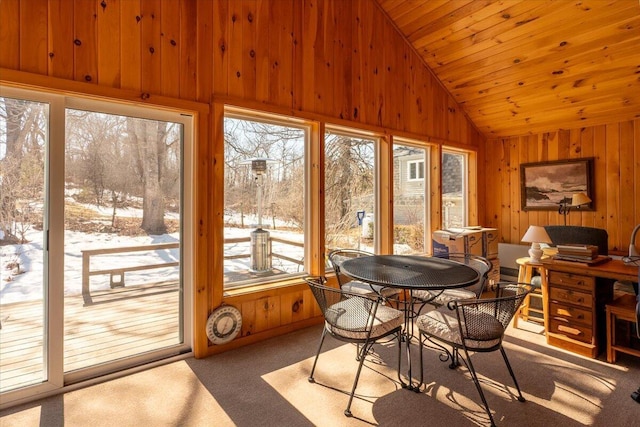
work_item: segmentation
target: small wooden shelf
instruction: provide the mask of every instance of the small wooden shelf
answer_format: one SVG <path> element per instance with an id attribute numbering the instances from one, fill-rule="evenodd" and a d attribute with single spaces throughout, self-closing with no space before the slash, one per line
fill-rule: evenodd
<path id="1" fill-rule="evenodd" d="M 607 361 L 614 364 L 616 360 L 616 352 L 620 352 L 640 357 L 640 348 L 638 342 L 639 340 L 630 333 L 630 326 L 627 332 L 624 342 L 618 335 L 617 324 L 619 320 L 630 322 L 630 324 L 636 324 L 636 314 L 635 309 L 637 302 L 635 295 L 628 294 L 619 297 L 609 304 L 606 305 L 607 348 Z M 634 341 L 636 344 L 636 348 L 632 347 Z"/>

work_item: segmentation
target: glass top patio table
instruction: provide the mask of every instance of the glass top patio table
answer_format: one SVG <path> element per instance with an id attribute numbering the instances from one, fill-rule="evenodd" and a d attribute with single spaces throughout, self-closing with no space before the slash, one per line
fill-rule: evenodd
<path id="1" fill-rule="evenodd" d="M 341 269 L 343 273 L 357 280 L 373 284 L 410 290 L 442 290 L 469 286 L 476 283 L 480 280 L 480 273 L 472 267 L 446 258 L 405 255 L 373 255 L 353 258 L 343 262 Z"/>

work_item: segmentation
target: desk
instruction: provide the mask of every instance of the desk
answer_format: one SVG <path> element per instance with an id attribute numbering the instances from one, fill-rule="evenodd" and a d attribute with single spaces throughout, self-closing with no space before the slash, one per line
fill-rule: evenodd
<path id="1" fill-rule="evenodd" d="M 421 383 L 414 384 L 412 379 L 410 346 L 410 342 L 413 336 L 413 321 L 414 317 L 412 292 L 416 290 L 444 290 L 465 287 L 477 283 L 481 278 L 480 272 L 466 265 L 444 258 L 417 256 L 395 255 L 374 255 L 353 258 L 343 262 L 341 268 L 343 273 L 359 281 L 386 287 L 400 288 L 409 292 L 409 298 L 398 302 L 404 304 L 405 322 L 403 333 L 403 339 L 406 345 L 408 364 L 408 384 L 402 383 L 403 387 L 416 391 L 420 390 Z"/>
<path id="2" fill-rule="evenodd" d="M 638 266 L 625 265 L 621 260 L 614 260 L 591 266 L 577 262 L 555 261 L 551 259 L 543 259 L 541 272 L 543 300 L 546 315 L 544 320 L 547 343 L 591 358 L 596 358 L 604 344 L 605 328 L 605 306 L 613 299 L 613 283 L 602 279 L 638 281 Z"/>

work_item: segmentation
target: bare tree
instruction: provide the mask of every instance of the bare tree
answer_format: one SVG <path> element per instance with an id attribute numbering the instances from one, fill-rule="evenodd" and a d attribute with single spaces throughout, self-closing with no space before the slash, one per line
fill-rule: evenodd
<path id="1" fill-rule="evenodd" d="M 134 148 L 133 152 L 137 172 L 143 185 L 143 215 L 141 228 L 150 234 L 165 234 L 167 229 L 164 219 L 165 207 L 161 183 L 164 169 L 164 161 L 166 157 L 167 148 L 165 143 L 167 135 L 167 123 L 157 121 L 138 119 L 130 117 L 127 121 L 127 132 L 131 143 Z"/>
<path id="2" fill-rule="evenodd" d="M 0 146 L 0 228 L 5 239 L 10 240 L 18 237 L 22 243 L 26 240 L 26 233 L 35 219 L 34 215 L 42 200 L 44 187 L 44 170 L 45 118 L 45 104 L 9 98 L 0 98 L 0 120 L 1 125 Z"/>
<path id="3" fill-rule="evenodd" d="M 356 223 L 356 212 L 362 210 L 372 212 L 373 204 L 373 186 L 374 182 L 373 167 L 373 145 L 371 141 L 339 135 L 329 135 L 325 142 L 325 211 L 327 235 L 346 236 Z"/>

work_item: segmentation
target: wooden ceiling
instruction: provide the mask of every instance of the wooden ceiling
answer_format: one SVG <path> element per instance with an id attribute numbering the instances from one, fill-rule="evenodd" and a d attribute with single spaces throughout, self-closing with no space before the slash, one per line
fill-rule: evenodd
<path id="1" fill-rule="evenodd" d="M 640 118 L 640 1 L 634 0 L 375 0 L 461 106 L 480 131 L 487 137 L 512 136 L 583 127 Z"/>

